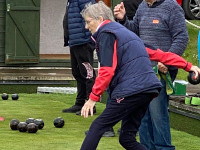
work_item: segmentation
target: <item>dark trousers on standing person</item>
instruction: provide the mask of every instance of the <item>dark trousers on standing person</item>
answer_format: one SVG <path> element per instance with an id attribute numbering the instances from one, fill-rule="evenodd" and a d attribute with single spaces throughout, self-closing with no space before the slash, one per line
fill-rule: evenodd
<path id="1" fill-rule="evenodd" d="M 142 117 L 143 117 L 150 102 L 153 98 L 155 95 L 155 93 L 142 93 L 134 95 L 120 99 L 121 100 L 111 99 L 111 101 L 101 115 L 96 119 L 94 121 L 90 127 L 89 131 L 86 136 L 81 148 L 81 150 L 96 150 L 98 144 L 101 138 L 105 131 L 112 127 L 121 120 L 122 120 L 120 137 L 119 136 L 119 141 L 120 143 L 125 149 L 130 150 L 145 150 L 145 149 L 141 144 L 136 141 L 136 134 L 139 128 L 141 121 Z"/>
<path id="2" fill-rule="evenodd" d="M 95 72 L 93 68 L 93 57 L 94 45 L 87 43 L 88 44 L 79 45 L 70 47 L 71 65 L 72 70 L 72 74 L 76 80 L 77 82 L 77 95 L 75 103 L 72 107 L 65 109 L 62 110 L 62 112 L 69 113 L 75 113 L 80 112 L 81 109 L 85 102 L 89 97 L 89 95 L 91 92 L 96 77 Z"/>
<path id="3" fill-rule="evenodd" d="M 85 102 L 85 100 L 87 100 L 92 89 L 96 77 L 95 72 L 93 68 L 93 55 L 94 47 L 93 45 L 88 43 L 89 44 L 86 44 L 74 46 L 70 48 L 71 62 L 72 74 L 76 80 L 77 82 L 77 95 L 75 105 L 83 106 Z"/>

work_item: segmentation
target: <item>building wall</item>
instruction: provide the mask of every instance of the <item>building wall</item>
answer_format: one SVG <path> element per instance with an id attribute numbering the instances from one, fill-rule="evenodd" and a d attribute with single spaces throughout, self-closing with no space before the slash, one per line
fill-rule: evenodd
<path id="1" fill-rule="evenodd" d="M 63 37 L 63 28 L 62 23 L 65 12 L 66 4 L 67 4 L 67 0 L 41 0 L 40 23 L 40 54 L 69 54 L 69 48 L 63 47 L 64 42 Z"/>

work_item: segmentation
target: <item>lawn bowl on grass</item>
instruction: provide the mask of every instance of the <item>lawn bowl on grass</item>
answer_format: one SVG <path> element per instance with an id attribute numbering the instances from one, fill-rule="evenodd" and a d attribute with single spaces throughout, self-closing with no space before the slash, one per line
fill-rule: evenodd
<path id="1" fill-rule="evenodd" d="M 4 100 L 8 100 L 8 96 L 9 97 L 7 93 L 3 93 L 2 96 L 3 101 Z"/>
<path id="2" fill-rule="evenodd" d="M 38 129 L 43 129 L 44 125 L 44 121 L 41 119 L 35 119 L 34 122 L 38 127 Z"/>
<path id="3" fill-rule="evenodd" d="M 19 123 L 17 129 L 18 127 L 19 132 L 26 132 L 27 130 L 27 123 L 25 122 L 21 122 Z"/>
<path id="4" fill-rule="evenodd" d="M 18 124 L 20 123 L 18 119 L 12 119 L 10 123 L 10 128 L 13 130 L 18 130 Z"/>
<path id="5" fill-rule="evenodd" d="M 54 126 L 57 128 L 62 128 L 65 124 L 64 118 L 63 120 L 61 117 L 58 117 L 54 119 Z"/>
<path id="6" fill-rule="evenodd" d="M 26 121 L 27 124 L 32 123 L 34 123 L 35 119 L 33 118 L 28 118 Z"/>
<path id="7" fill-rule="evenodd" d="M 12 96 L 12 100 L 18 100 L 19 97 L 18 94 L 12 94 L 11 98 Z"/>
<path id="8" fill-rule="evenodd" d="M 38 130 L 38 126 L 34 123 L 30 123 L 27 125 L 27 129 L 28 133 L 36 133 Z"/>
<path id="9" fill-rule="evenodd" d="M 85 137 L 85 131 L 88 130 L 92 122 L 102 113 L 106 106 L 106 104 L 102 103 L 96 103 L 97 113 L 92 118 L 91 116 L 86 119 L 73 113 L 62 113 L 62 109 L 67 108 L 73 105 L 77 95 L 75 94 L 27 94 L 19 93 L 20 97 L 20 101 L 15 102 L 11 101 L 0 101 L 0 115 L 7 119 L 0 123 L 0 131 L 1 139 L 0 150 L 76 150 L 80 149 L 82 143 Z M 172 144 L 175 145 L 177 150 L 200 150 L 200 146 L 199 137 L 187 133 L 171 129 L 172 139 Z M 21 121 L 31 117 L 37 119 L 41 118 L 45 124 L 45 129 L 39 130 L 35 133 L 21 132 L 16 132 L 10 129 L 9 124 L 12 119 L 16 118 Z M 119 136 L 117 133 L 116 136 L 111 138 L 102 137 L 100 141 L 97 150 L 123 150 L 122 146 L 118 142 Z M 54 127 L 53 122 L 58 116 L 61 116 L 65 122 L 65 126 L 62 128 L 58 128 Z M 121 123 L 117 123 L 114 127 L 114 131 L 117 132 L 121 125 Z M 189 128 L 194 128 L 194 126 L 190 125 Z M 195 128 L 197 133 L 199 128 Z M 139 137 L 136 138 L 139 140 Z"/>

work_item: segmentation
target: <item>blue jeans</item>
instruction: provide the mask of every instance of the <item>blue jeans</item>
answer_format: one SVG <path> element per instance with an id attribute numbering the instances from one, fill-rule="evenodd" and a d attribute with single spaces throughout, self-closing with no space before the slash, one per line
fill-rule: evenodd
<path id="1" fill-rule="evenodd" d="M 161 78 L 161 82 L 163 86 L 160 92 L 158 97 L 154 98 L 151 102 L 147 110 L 145 115 L 142 120 L 141 125 L 139 129 L 140 141 L 141 144 L 146 147 L 147 150 L 175 150 L 175 148 L 171 143 L 170 124 L 168 109 L 169 97 L 166 92 L 166 85 L 165 81 Z M 173 74 L 175 75 L 171 75 L 172 80 L 174 80 L 176 75 L 176 73 Z"/>

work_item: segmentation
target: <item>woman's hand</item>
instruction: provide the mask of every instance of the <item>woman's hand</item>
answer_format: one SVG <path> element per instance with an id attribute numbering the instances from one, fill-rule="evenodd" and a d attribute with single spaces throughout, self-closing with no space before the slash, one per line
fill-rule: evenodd
<path id="1" fill-rule="evenodd" d="M 93 109 L 96 103 L 96 102 L 90 99 L 84 104 L 84 105 L 81 110 L 81 116 L 85 117 L 83 118 L 88 118 L 89 111 L 91 114 L 92 117 L 93 115 Z"/>
<path id="2" fill-rule="evenodd" d="M 195 72 L 195 80 L 198 76 L 199 74 L 200 76 L 200 68 L 196 66 L 192 66 L 190 70 L 191 71 Z"/>
<path id="3" fill-rule="evenodd" d="M 114 16 L 119 20 L 123 20 L 124 17 L 126 13 L 125 9 L 124 4 L 122 1 L 120 4 L 118 4 L 115 6 L 113 12 L 114 10 Z"/>
<path id="4" fill-rule="evenodd" d="M 160 62 L 158 62 L 158 70 L 163 73 L 166 74 L 168 70 L 168 69 L 165 65 Z"/>

